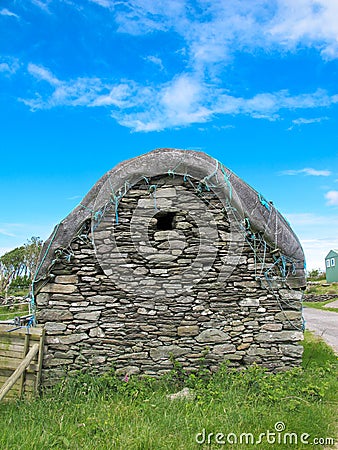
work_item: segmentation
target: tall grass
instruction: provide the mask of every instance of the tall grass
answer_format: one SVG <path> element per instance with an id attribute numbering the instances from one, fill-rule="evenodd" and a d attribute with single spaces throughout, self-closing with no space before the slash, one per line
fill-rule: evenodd
<path id="1" fill-rule="evenodd" d="M 254 366 L 240 372 L 231 370 L 225 365 L 212 377 L 202 365 L 199 373 L 187 375 L 177 364 L 171 374 L 158 380 L 151 378 L 120 380 L 111 373 L 97 378 L 84 373 L 65 380 L 53 388 L 45 391 L 41 397 L 31 401 L 20 401 L 0 405 L 0 446 L 1 450 L 24 449 L 61 449 L 182 450 L 214 448 L 244 449 L 249 448 L 272 449 L 274 445 L 263 440 L 261 444 L 216 444 L 215 437 L 217 433 L 239 437 L 241 433 L 251 433 L 256 438 L 268 430 L 276 433 L 275 424 L 283 422 L 286 432 L 294 432 L 299 436 L 304 433 L 310 434 L 309 443 L 315 438 L 327 438 L 336 436 L 335 422 L 338 402 L 337 358 L 327 346 L 307 333 L 304 343 L 305 348 L 302 368 L 297 368 L 285 373 L 269 374 L 261 368 Z M 194 393 L 194 399 L 170 401 L 167 395 L 183 387 L 189 387 Z M 308 444 L 281 443 L 275 445 L 279 449 L 309 448 Z M 196 437 L 202 441 L 204 430 L 211 443 L 197 444 Z M 325 448 L 319 444 L 316 448 Z"/>

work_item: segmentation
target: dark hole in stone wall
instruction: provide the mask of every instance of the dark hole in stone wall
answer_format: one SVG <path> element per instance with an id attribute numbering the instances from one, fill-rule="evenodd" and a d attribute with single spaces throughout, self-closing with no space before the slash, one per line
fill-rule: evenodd
<path id="1" fill-rule="evenodd" d="M 164 211 L 160 211 L 153 217 L 157 219 L 156 229 L 159 230 L 170 230 L 174 229 L 174 223 L 175 213 L 173 212 Z"/>

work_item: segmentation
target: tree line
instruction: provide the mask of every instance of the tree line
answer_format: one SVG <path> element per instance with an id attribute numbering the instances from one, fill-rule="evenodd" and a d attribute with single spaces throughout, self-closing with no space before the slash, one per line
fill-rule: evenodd
<path id="1" fill-rule="evenodd" d="M 6 253 L 0 257 L 0 292 L 7 294 L 9 291 L 17 289 L 28 289 L 34 276 L 37 266 L 39 256 L 43 242 L 39 237 L 32 237 L 25 244 Z"/>

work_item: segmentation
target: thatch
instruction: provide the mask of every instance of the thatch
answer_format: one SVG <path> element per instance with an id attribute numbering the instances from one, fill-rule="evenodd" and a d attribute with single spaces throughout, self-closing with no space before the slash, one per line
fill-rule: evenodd
<path id="1" fill-rule="evenodd" d="M 267 201 L 256 191 L 231 171 L 213 158 L 202 152 L 174 149 L 157 149 L 141 156 L 122 162 L 103 176 L 93 187 L 77 207 L 57 226 L 52 234 L 44 244 L 41 255 L 36 281 L 40 280 L 45 277 L 52 262 L 55 257 L 55 250 L 67 247 L 85 221 L 102 208 L 108 191 L 119 192 L 126 188 L 126 182 L 129 188 L 145 177 L 149 178 L 166 174 L 189 176 L 205 185 L 216 193 L 219 199 L 226 205 L 231 205 L 240 219 L 247 219 L 252 231 L 261 233 L 267 243 L 272 247 L 278 249 L 281 254 L 295 262 L 295 270 L 288 281 L 295 287 L 302 287 L 305 283 L 304 255 L 300 242 L 288 223 L 276 209 L 272 203 Z"/>

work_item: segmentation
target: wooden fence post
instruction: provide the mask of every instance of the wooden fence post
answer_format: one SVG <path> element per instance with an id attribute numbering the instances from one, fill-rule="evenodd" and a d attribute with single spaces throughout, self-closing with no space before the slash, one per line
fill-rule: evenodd
<path id="1" fill-rule="evenodd" d="M 39 344 L 34 344 L 24 359 L 15 371 L 4 384 L 0 390 L 0 402 L 8 392 L 13 386 L 23 373 L 37 354 L 39 350 Z"/>
<path id="2" fill-rule="evenodd" d="M 23 358 L 26 356 L 29 350 L 29 343 L 30 337 L 29 332 L 26 332 L 25 337 L 24 347 L 23 354 Z M 19 389 L 19 393 L 18 394 L 20 399 L 22 397 L 24 390 L 24 385 L 26 377 L 25 376 L 26 372 L 24 371 L 21 377 Z"/>

